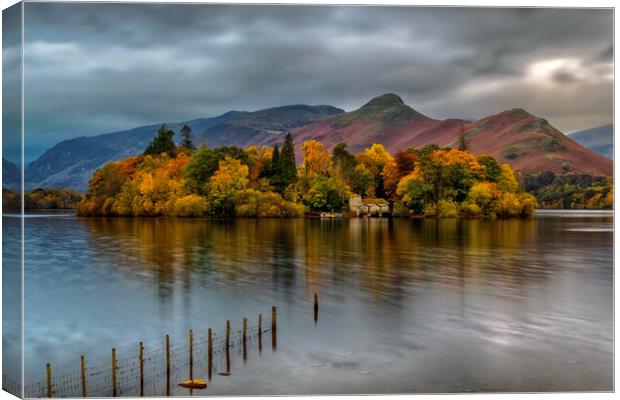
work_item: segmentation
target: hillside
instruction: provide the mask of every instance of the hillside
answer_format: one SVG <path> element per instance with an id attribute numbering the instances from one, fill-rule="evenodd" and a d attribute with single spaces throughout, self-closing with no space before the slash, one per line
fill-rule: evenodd
<path id="1" fill-rule="evenodd" d="M 595 174 L 612 175 L 613 171 L 613 165 L 612 161 L 583 146 L 569 138 L 551 125 L 547 120 L 535 116 L 522 109 L 517 108 L 499 113 L 476 121 L 467 128 L 466 135 L 470 143 L 470 150 L 476 154 L 487 153 L 494 155 L 497 159 L 509 163 L 516 171 L 530 172 L 553 171 L 557 173 L 574 172 L 583 172 Z M 451 144 L 456 145 L 456 137 Z"/>
<path id="2" fill-rule="evenodd" d="M 88 137 L 79 137 L 58 143 L 26 167 L 26 188 L 43 187 L 61 187 L 82 190 L 86 189 L 89 180 L 95 170 L 107 163 L 141 153 L 155 135 L 160 124 L 155 124 L 117 132 Z M 280 137 L 286 130 L 324 116 L 342 112 L 342 110 L 328 106 L 314 106 L 297 105 L 270 109 L 253 112 L 242 112 L 232 111 L 213 118 L 204 118 L 175 123 L 166 124 L 177 133 L 183 125 L 187 124 L 192 128 L 195 144 L 206 142 L 211 146 L 230 145 L 246 146 L 250 144 L 258 144 L 271 140 L 271 137 Z"/>
<path id="3" fill-rule="evenodd" d="M 568 136 L 575 141 L 608 158 L 613 160 L 614 146 L 613 133 L 614 131 L 613 124 L 606 125 L 571 133 Z"/>
<path id="4" fill-rule="evenodd" d="M 3 189 L 19 189 L 21 182 L 21 176 L 20 169 L 13 163 L 3 158 L 2 159 L 2 185 Z"/>
<path id="5" fill-rule="evenodd" d="M 461 126 L 464 130 L 470 149 L 474 154 L 489 153 L 501 161 L 509 163 L 515 170 L 525 172 L 538 172 L 551 170 L 557 173 L 574 172 L 584 172 L 596 174 L 611 175 L 613 171 L 612 161 L 583 146 L 564 135 L 545 120 L 537 117 L 521 109 L 508 110 L 473 122 L 456 119 L 437 120 L 426 116 L 414 110 L 403 102 L 396 94 L 386 94 L 375 98 L 357 110 L 312 123 L 293 130 L 294 142 L 299 144 L 308 139 L 320 140 L 329 148 L 340 142 L 346 142 L 354 153 L 376 142 L 384 144 L 389 151 L 432 144 L 454 147 L 458 146 L 458 133 Z"/>
<path id="6" fill-rule="evenodd" d="M 438 120 L 426 116 L 406 105 L 399 96 L 392 94 L 387 94 L 374 98 L 357 110 L 328 118 L 297 128 L 293 130 L 294 142 L 300 144 L 306 140 L 313 139 L 321 141 L 329 148 L 340 142 L 346 142 L 353 153 L 358 152 L 375 142 L 384 144 L 387 149 L 392 152 L 400 148 L 413 147 L 430 143 L 443 143 L 452 140 L 457 134 L 460 125 L 468 122 L 456 119 Z"/>

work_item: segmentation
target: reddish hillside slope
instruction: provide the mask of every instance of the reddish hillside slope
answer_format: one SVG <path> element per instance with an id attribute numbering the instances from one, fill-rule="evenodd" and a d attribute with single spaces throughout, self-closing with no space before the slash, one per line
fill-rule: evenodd
<path id="1" fill-rule="evenodd" d="M 295 144 L 298 145 L 309 139 L 321 140 L 329 149 L 341 141 L 348 144 L 350 151 L 356 153 L 376 142 L 384 144 L 390 152 L 409 147 L 419 147 L 429 144 L 436 144 L 442 146 L 457 146 L 459 129 L 462 125 L 469 144 L 469 150 L 476 154 L 491 154 L 503 162 L 507 162 L 520 172 L 540 172 L 550 170 L 560 173 L 567 172 L 584 172 L 596 174 L 612 175 L 613 171 L 612 161 L 584 147 L 566 136 L 552 126 L 545 120 L 532 115 L 521 109 L 513 109 L 472 122 L 456 119 L 439 120 L 430 118 L 414 110 L 403 102 L 396 94 L 386 94 L 373 99 L 358 110 L 321 119 L 292 130 Z"/>

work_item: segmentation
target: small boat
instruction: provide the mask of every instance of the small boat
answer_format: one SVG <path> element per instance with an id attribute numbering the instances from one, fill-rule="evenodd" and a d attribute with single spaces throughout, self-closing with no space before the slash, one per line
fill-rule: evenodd
<path id="1" fill-rule="evenodd" d="M 179 383 L 179 386 L 187 388 L 196 389 L 203 389 L 207 388 L 207 383 L 202 379 L 196 379 L 194 380 L 189 380 L 183 381 Z"/>

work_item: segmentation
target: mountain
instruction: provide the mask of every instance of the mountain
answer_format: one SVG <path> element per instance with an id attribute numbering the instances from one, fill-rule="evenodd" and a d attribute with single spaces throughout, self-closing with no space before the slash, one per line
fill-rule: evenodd
<path id="1" fill-rule="evenodd" d="M 231 145 L 241 146 L 282 144 L 285 133 L 291 131 L 297 150 L 298 161 L 301 161 L 300 144 L 309 139 L 320 140 L 330 149 L 339 142 L 346 142 L 351 152 L 356 153 L 376 142 L 384 144 L 389 151 L 433 144 L 456 147 L 460 130 L 464 131 L 470 151 L 476 154 L 490 154 L 521 172 L 539 172 L 552 170 L 559 174 L 572 171 L 612 176 L 613 162 L 576 142 L 556 129 L 547 121 L 519 108 L 501 112 L 475 121 L 459 119 L 433 119 L 411 108 L 396 94 L 389 93 L 374 98 L 357 110 L 349 112 L 330 106 L 291 105 L 250 112 L 232 111 L 214 118 L 203 118 L 185 122 L 167 124 L 177 132 L 185 123 L 192 127 L 196 143 L 207 142 L 210 146 Z M 87 186 L 88 180 L 95 170 L 108 162 L 141 153 L 157 131 L 159 124 L 96 136 L 76 138 L 59 143 L 26 167 L 26 187 L 63 187 L 84 190 Z"/>
<path id="2" fill-rule="evenodd" d="M 509 110 L 474 121 L 455 119 L 437 120 L 424 115 L 405 104 L 399 96 L 389 93 L 375 98 L 357 110 L 327 118 L 293 129 L 294 141 L 297 145 L 308 139 L 320 140 L 329 148 L 340 142 L 346 142 L 352 152 L 358 152 L 375 142 L 384 144 L 389 151 L 433 144 L 456 147 L 458 143 L 459 129 L 463 129 L 469 145 L 468 149 L 475 154 L 491 154 L 502 162 L 507 162 L 520 172 L 538 172 L 550 170 L 560 173 L 572 171 L 596 174 L 611 175 L 613 170 L 612 161 L 586 148 L 564 135 L 545 120 L 520 109 Z"/>
<path id="3" fill-rule="evenodd" d="M 14 190 L 19 188 L 21 184 L 21 176 L 20 169 L 13 163 L 9 161 L 2 157 L 2 185 L 3 189 L 5 188 Z"/>
<path id="4" fill-rule="evenodd" d="M 60 187 L 84 190 L 88 185 L 88 181 L 96 169 L 111 161 L 142 153 L 161 125 L 157 124 L 117 132 L 88 137 L 80 137 L 60 142 L 27 166 L 25 172 L 26 184 L 27 188 L 42 187 Z M 329 106 L 315 106 L 296 105 L 249 112 L 232 111 L 213 118 L 204 118 L 178 123 L 167 123 L 168 127 L 178 133 L 181 127 L 186 124 L 192 128 L 195 144 L 206 142 L 211 146 L 230 145 L 246 146 L 250 144 L 258 144 L 271 140 L 271 137 L 281 137 L 289 129 L 309 122 L 315 119 L 343 112 L 342 110 Z"/>
<path id="5" fill-rule="evenodd" d="M 613 133 L 614 131 L 613 124 L 606 125 L 571 133 L 568 136 L 577 142 L 608 158 L 613 160 L 614 146 Z"/>
<path id="6" fill-rule="evenodd" d="M 375 142 L 384 144 L 389 151 L 422 145 L 433 142 L 446 142 L 456 136 L 460 125 L 470 123 L 466 121 L 457 119 L 437 120 L 426 116 L 406 105 L 399 96 L 389 93 L 374 98 L 357 110 L 327 118 L 293 129 L 294 142 L 299 144 L 306 140 L 313 139 L 321 141 L 329 148 L 340 142 L 347 142 L 350 152 L 357 153 Z"/>
<path id="7" fill-rule="evenodd" d="M 282 141 L 285 134 L 292 129 L 329 116 L 343 114 L 343 110 L 330 106 L 323 106 L 291 105 L 250 112 L 240 113 L 233 118 L 211 127 L 200 133 L 198 137 L 207 141 L 210 146 L 234 145 L 244 148 L 251 145 L 258 145 L 266 143 Z"/>
<path id="8" fill-rule="evenodd" d="M 551 170 L 557 173 L 570 172 L 580 172 L 611 176 L 613 172 L 613 162 L 574 141 L 552 126 L 547 120 L 533 115 L 522 109 L 518 108 L 499 113 L 479 120 L 468 126 L 465 133 L 470 143 L 470 149 L 474 154 L 490 153 L 503 162 L 509 163 L 515 170 L 525 172 L 538 172 Z M 456 137 L 451 144 L 455 145 L 457 141 Z"/>

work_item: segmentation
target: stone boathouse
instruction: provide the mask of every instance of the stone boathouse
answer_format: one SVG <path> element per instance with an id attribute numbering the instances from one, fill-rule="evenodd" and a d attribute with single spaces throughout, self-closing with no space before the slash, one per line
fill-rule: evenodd
<path id="1" fill-rule="evenodd" d="M 362 199 L 362 197 L 358 195 L 354 195 L 349 198 L 349 212 L 355 212 L 358 217 L 363 216 L 367 216 L 371 217 L 374 216 L 381 217 L 389 215 L 391 211 L 389 204 L 386 200 L 382 199 Z"/>

